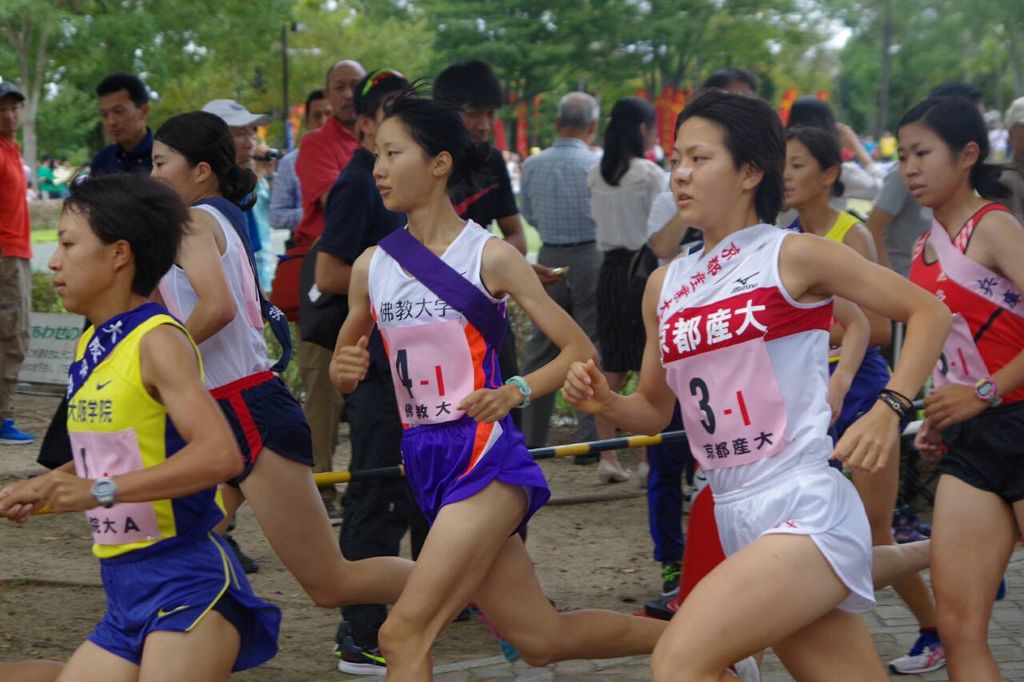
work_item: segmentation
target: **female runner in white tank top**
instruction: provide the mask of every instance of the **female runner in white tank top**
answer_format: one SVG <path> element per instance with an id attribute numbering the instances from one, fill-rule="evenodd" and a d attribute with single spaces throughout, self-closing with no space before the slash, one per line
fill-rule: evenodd
<path id="1" fill-rule="evenodd" d="M 837 669 L 847 681 L 887 679 L 862 618 L 857 614 L 872 607 L 870 533 L 864 510 L 851 483 L 826 463 L 831 454 L 853 469 L 881 470 L 898 445 L 898 422 L 935 361 L 950 323 L 949 313 L 904 279 L 819 236 L 787 233 L 772 226 L 782 200 L 783 134 L 777 115 L 762 101 L 712 90 L 696 98 L 683 113 L 674 149 L 680 162 L 672 176 L 680 217 L 704 232 L 704 250 L 678 259 L 652 274 L 645 295 L 646 348 L 638 389 L 631 397 L 612 394 L 592 363 L 574 363 L 565 384 L 568 399 L 580 409 L 605 416 L 628 431 L 656 433 L 668 422 L 675 399 L 679 400 L 693 451 L 706 470 L 715 495 L 717 520 L 728 559 L 707 576 L 684 601 L 651 658 L 655 680 L 717 680 L 727 665 L 770 645 L 796 679 L 835 679 Z M 879 403 L 849 429 L 833 450 L 827 431 L 829 423 L 827 352 L 833 294 L 893 319 L 908 321 L 907 346 Z"/>
<path id="2" fill-rule="evenodd" d="M 166 306 L 181 313 L 203 356 L 209 386 L 235 430 L 245 459 L 244 474 L 222 488 L 229 516 L 247 499 L 271 547 L 317 605 L 331 607 L 359 603 L 395 603 L 413 566 L 411 561 L 390 556 L 349 562 L 342 555 L 312 477 L 308 427 L 280 379 L 270 372 L 255 280 L 239 234 L 237 208 L 227 204 L 243 200 L 253 189 L 252 173 L 236 167 L 232 133 L 219 117 L 199 111 L 170 118 L 155 134 L 152 176 L 170 185 L 191 206 L 192 230 L 184 239 L 174 268 L 160 287 Z"/>

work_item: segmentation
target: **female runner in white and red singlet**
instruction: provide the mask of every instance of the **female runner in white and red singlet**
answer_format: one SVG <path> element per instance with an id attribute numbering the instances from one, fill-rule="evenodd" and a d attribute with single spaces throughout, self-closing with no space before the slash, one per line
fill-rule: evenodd
<path id="1" fill-rule="evenodd" d="M 172 187 L 191 207 L 191 232 L 185 236 L 174 267 L 161 282 L 159 291 L 167 308 L 183 321 L 198 343 L 203 359 L 207 384 L 233 429 L 244 459 L 244 472 L 221 489 L 229 517 L 247 499 L 271 547 L 317 605 L 327 607 L 358 603 L 395 603 L 413 566 L 410 561 L 392 556 L 349 562 L 342 556 L 311 474 L 312 459 L 309 429 L 300 407 L 272 369 L 263 335 L 259 290 L 242 237 L 246 228 L 239 205 L 251 192 L 256 180 L 251 172 L 237 166 L 231 131 L 219 117 L 203 112 L 192 112 L 169 118 L 155 134 L 152 175 Z"/>
<path id="2" fill-rule="evenodd" d="M 571 658 L 602 658 L 649 653 L 666 626 L 663 622 L 604 611 L 556 612 L 544 595 L 517 530 L 545 503 L 550 495 L 543 474 L 508 415 L 533 394 L 557 390 L 571 362 L 595 356 L 595 350 L 578 325 L 548 297 L 527 261 L 511 246 L 455 214 L 447 191 L 464 183 L 482 162 L 457 114 L 438 103 L 403 92 L 389 106 L 376 138 L 375 180 L 387 209 L 407 214 L 409 224 L 366 251 L 353 265 L 348 316 L 340 332 L 331 368 L 332 381 L 342 392 L 351 392 L 368 370 L 367 338 L 375 322 L 382 334 L 391 364 L 399 412 L 405 428 L 401 447 L 406 476 L 419 504 L 432 525 L 406 589 L 380 629 L 379 638 L 390 677 L 405 682 L 422 682 L 432 678 L 430 650 L 436 636 L 469 601 L 475 602 L 500 633 L 534 666 Z M 561 351 L 555 359 L 525 377 L 502 378 L 497 360 L 504 324 L 505 303 L 512 297 Z"/>
<path id="3" fill-rule="evenodd" d="M 651 658 L 655 680 L 717 681 L 725 666 L 770 645 L 797 679 L 835 679 L 837 669 L 847 681 L 886 679 L 866 626 L 858 614 L 873 607 L 870 531 L 864 510 L 852 484 L 826 462 L 831 454 L 853 469 L 881 470 L 897 448 L 899 422 L 938 354 L 949 325 L 949 314 L 927 293 L 836 243 L 811 235 L 800 235 L 771 226 L 782 202 L 782 176 L 785 150 L 780 120 L 766 103 L 730 93 L 709 90 L 684 109 L 674 148 L 680 163 L 672 175 L 680 217 L 704 233 L 704 250 L 675 260 L 652 275 L 645 294 L 646 350 L 638 388 L 630 397 L 612 394 L 592 363 L 574 363 L 565 383 L 566 395 L 579 409 L 604 415 L 630 432 L 655 433 L 667 423 L 677 397 L 693 452 L 706 470 L 716 503 L 716 518 L 727 559 L 698 584 L 681 606 Z M 833 294 L 890 318 L 908 321 L 907 347 L 878 403 L 846 432 L 834 449 L 828 434 L 829 421 L 827 353 Z"/>
<path id="4" fill-rule="evenodd" d="M 934 388 L 925 401 L 925 420 L 915 442 L 922 451 L 941 456 L 941 473 L 933 516 L 932 577 L 937 603 L 939 634 L 946 652 L 951 680 L 989 681 L 1003 679 L 988 644 L 988 624 L 997 590 L 1024 519 L 1024 353 L 1024 257 L 1024 231 L 1006 207 L 991 200 L 1007 196 L 1009 190 L 999 182 L 999 167 L 983 163 L 990 152 L 986 126 L 974 103 L 956 97 L 926 100 L 905 113 L 898 130 L 901 173 L 916 201 L 933 210 L 933 226 L 916 244 L 911 267 L 910 280 L 931 292 L 954 313 L 953 327 L 933 376 Z"/>

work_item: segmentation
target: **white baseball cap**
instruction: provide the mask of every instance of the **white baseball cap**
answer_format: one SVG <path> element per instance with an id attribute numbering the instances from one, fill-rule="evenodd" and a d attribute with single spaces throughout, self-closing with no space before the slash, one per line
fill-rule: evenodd
<path id="1" fill-rule="evenodd" d="M 253 125 L 268 125 L 272 119 L 269 114 L 254 114 L 234 100 L 226 99 L 216 99 L 208 102 L 203 106 L 202 111 L 213 114 L 219 117 L 230 127 L 243 127 Z"/>
<path id="2" fill-rule="evenodd" d="M 1016 125 L 1024 125 L 1024 97 L 1020 97 L 1013 101 L 1007 111 L 1005 117 L 1005 127 L 1008 130 Z"/>

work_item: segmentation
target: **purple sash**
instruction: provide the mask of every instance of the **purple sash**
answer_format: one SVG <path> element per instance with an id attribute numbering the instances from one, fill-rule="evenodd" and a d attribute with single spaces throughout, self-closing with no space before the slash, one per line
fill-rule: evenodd
<path id="1" fill-rule="evenodd" d="M 478 330 L 496 351 L 500 349 L 504 340 L 506 325 L 504 317 L 499 313 L 495 305 L 476 287 L 409 233 L 407 228 L 395 230 L 377 244 L 402 267 L 449 305 L 457 310 Z"/>
<path id="2" fill-rule="evenodd" d="M 969 291 L 1011 313 L 1024 317 L 1024 308 L 1020 290 L 1010 281 L 971 259 L 954 246 L 944 227 L 938 221 L 933 220 L 929 240 L 935 250 L 943 272 L 947 277 Z"/>
<path id="3" fill-rule="evenodd" d="M 118 344 L 134 330 L 149 319 L 160 314 L 169 315 L 166 309 L 155 303 L 150 302 L 115 316 L 95 327 L 94 333 L 85 350 L 82 358 L 72 363 L 69 370 L 66 398 L 70 400 L 86 382 L 91 374 L 110 354 Z"/>

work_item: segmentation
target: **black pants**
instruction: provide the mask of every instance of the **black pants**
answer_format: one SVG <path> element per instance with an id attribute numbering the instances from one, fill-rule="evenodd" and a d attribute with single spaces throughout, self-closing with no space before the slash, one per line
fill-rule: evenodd
<path id="1" fill-rule="evenodd" d="M 352 482 L 347 487 L 342 499 L 343 517 L 339 540 L 343 555 L 349 560 L 399 555 L 401 539 L 408 529 L 412 535 L 413 558 L 417 557 L 427 534 L 428 525 L 415 502 L 405 479 L 390 479 Z M 389 374 L 371 371 L 346 400 L 346 412 L 349 423 L 352 455 L 349 469 L 353 471 L 397 465 L 401 463 L 400 445 L 402 436 L 402 426 L 397 412 L 393 385 Z M 360 646 L 377 647 L 377 630 L 387 617 L 387 606 L 380 604 L 344 606 L 341 617 L 351 624 L 353 637 Z"/>

